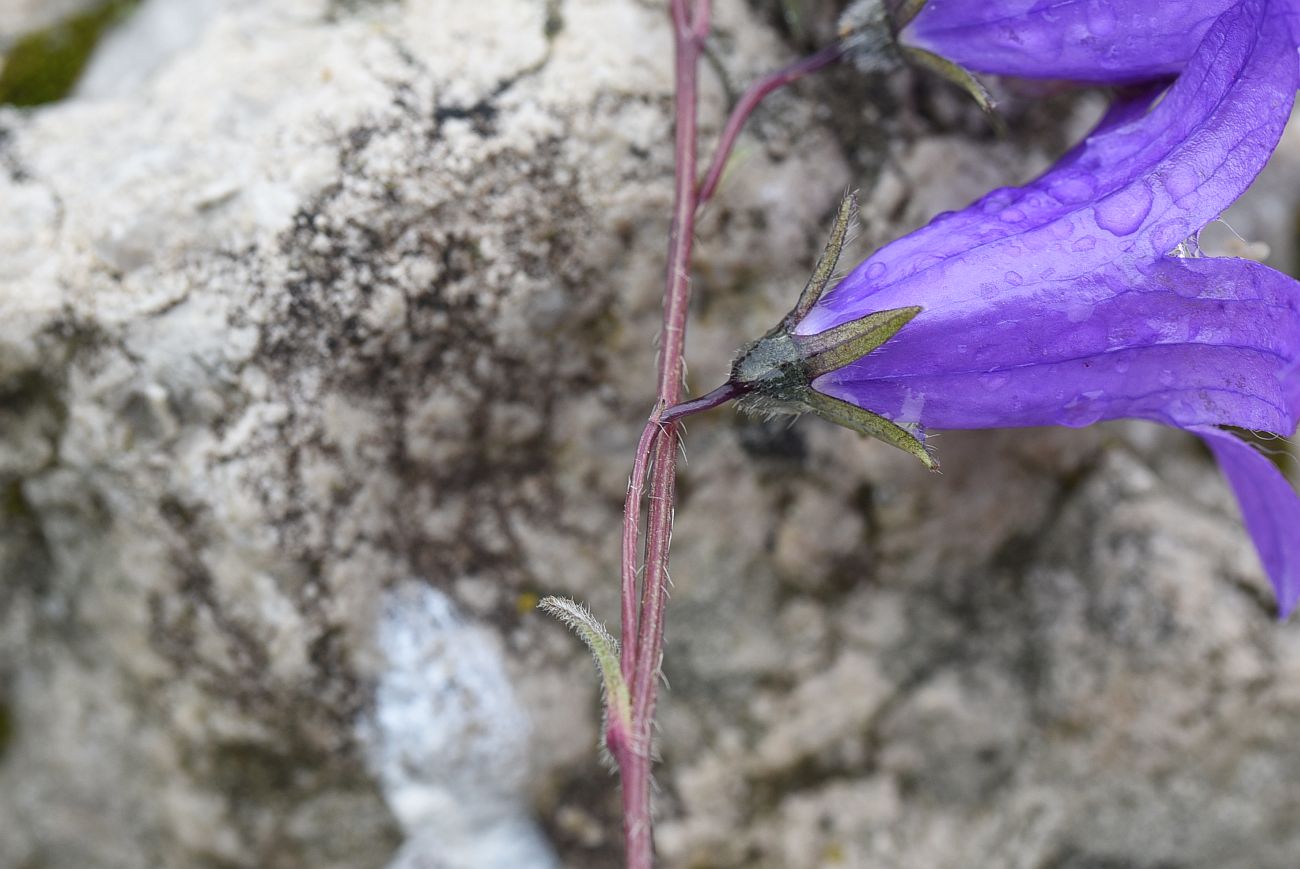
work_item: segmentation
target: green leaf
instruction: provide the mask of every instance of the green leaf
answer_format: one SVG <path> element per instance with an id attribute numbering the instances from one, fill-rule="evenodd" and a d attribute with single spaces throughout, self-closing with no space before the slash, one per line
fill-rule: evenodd
<path id="1" fill-rule="evenodd" d="M 571 629 L 581 638 L 593 655 L 601 674 L 607 716 L 611 716 L 625 733 L 631 734 L 631 714 L 630 693 L 621 671 L 618 642 L 589 610 L 571 599 L 549 595 L 538 603 L 538 608 L 555 617 Z"/>

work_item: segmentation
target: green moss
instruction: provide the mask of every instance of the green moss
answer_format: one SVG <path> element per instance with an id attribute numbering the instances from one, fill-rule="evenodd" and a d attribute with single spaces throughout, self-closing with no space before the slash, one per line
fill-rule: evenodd
<path id="1" fill-rule="evenodd" d="M 0 103 L 21 106 L 34 106 L 59 100 L 66 96 L 75 84 L 96 46 L 106 31 L 132 11 L 139 0 L 106 0 L 88 10 L 66 18 L 44 29 L 25 35 L 15 43 L 4 58 L 3 67 L 0 71 Z"/>
<path id="2" fill-rule="evenodd" d="M 0 516 L 8 519 L 25 518 L 30 516 L 30 509 L 23 492 L 21 481 L 17 480 L 10 480 L 0 490 Z"/>

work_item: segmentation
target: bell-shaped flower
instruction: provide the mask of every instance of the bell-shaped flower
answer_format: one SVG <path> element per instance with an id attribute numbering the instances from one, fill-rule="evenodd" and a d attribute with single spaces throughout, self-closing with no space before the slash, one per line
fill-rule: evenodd
<path id="1" fill-rule="evenodd" d="M 1177 81 L 1153 106 L 1155 91 L 1115 105 L 1092 135 L 1038 179 L 1022 187 L 997 190 L 960 212 L 941 215 L 922 229 L 885 247 L 824 293 L 851 209 L 843 208 L 827 253 L 796 308 L 778 327 L 740 352 L 725 390 L 758 412 L 811 411 L 894 444 L 933 464 L 924 443 L 927 430 L 1087 424 L 1118 418 L 1143 418 L 1192 431 L 1206 440 L 1234 488 L 1285 615 L 1300 598 L 1300 499 L 1276 467 L 1223 425 L 1290 436 L 1300 420 L 1300 282 L 1252 261 L 1199 256 L 1194 235 L 1240 196 L 1266 163 L 1288 118 L 1299 78 L 1288 0 L 1243 0 L 1213 23 Z"/>
<path id="2" fill-rule="evenodd" d="M 909 19 L 898 35 L 900 47 L 927 52 L 969 71 L 1028 78 L 1062 79 L 1096 83 L 1131 83 L 1173 76 L 1180 72 L 1218 16 L 1238 4 L 1239 0 L 1056 0 L 1047 3 L 1034 0 L 915 0 L 904 5 L 903 15 Z"/>

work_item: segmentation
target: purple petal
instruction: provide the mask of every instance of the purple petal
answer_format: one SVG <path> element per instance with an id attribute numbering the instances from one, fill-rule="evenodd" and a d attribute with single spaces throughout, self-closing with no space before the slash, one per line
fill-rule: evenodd
<path id="1" fill-rule="evenodd" d="M 1230 433 L 1211 427 L 1199 427 L 1191 430 L 1203 438 L 1214 454 L 1238 499 L 1245 525 L 1252 538 L 1263 565 L 1274 587 L 1281 618 L 1286 618 L 1300 600 L 1300 497 L 1274 464 L 1250 445 Z"/>
<path id="2" fill-rule="evenodd" d="M 1238 259 L 1164 259 L 1141 270 L 1109 266 L 1072 281 L 1029 282 L 1005 277 L 927 309 L 877 350 L 816 380 L 815 388 L 903 424 L 927 428 L 956 429 L 1057 425 L 1079 426 L 1114 418 L 1143 418 L 1178 426 L 1223 424 L 1290 435 L 1300 421 L 1300 282 L 1257 263 Z"/>
<path id="3" fill-rule="evenodd" d="M 973 71 L 1030 78 L 1067 79 L 1084 82 L 1121 83 L 1146 80 L 1179 72 L 1216 18 L 1238 0 L 1055 0 L 1049 4 L 1027 0 L 931 0 L 901 33 L 900 41 L 933 52 Z"/>
<path id="4" fill-rule="evenodd" d="M 1183 74 L 1154 110 L 1136 117 L 1142 102 L 1118 108 L 1094 134 L 1044 175 L 1025 187 L 996 190 L 961 212 L 938 216 L 930 225 L 881 249 L 826 294 L 795 331 L 812 334 L 872 311 L 914 305 L 930 309 L 960 294 L 972 294 L 1004 274 L 1031 281 L 1072 279 L 1114 262 L 1134 262 L 1161 257 L 1218 215 L 1245 190 L 1269 158 L 1288 119 L 1300 72 L 1284 0 L 1243 0 L 1238 7 L 1221 16 L 1210 29 Z"/>

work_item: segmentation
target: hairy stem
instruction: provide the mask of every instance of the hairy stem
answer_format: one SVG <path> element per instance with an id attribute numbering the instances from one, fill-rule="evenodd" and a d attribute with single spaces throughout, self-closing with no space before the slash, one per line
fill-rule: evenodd
<path id="1" fill-rule="evenodd" d="M 745 387 L 739 384 L 728 381 L 700 398 L 681 402 L 665 409 L 658 415 L 658 422 L 662 424 L 680 419 L 684 417 L 715 408 L 743 395 L 747 391 Z"/>
<path id="2" fill-rule="evenodd" d="M 632 732 L 616 756 L 621 772 L 627 869 L 651 869 L 653 862 L 651 799 L 652 728 L 659 667 L 662 654 L 663 611 L 666 599 L 666 568 L 675 490 L 677 428 L 669 421 L 656 439 L 653 429 L 641 439 L 653 456 L 650 472 L 650 510 L 646 524 L 646 565 L 637 612 L 629 619 L 629 607 L 624 603 L 623 643 L 636 649 L 621 661 L 625 672 L 630 671 L 629 687 L 632 698 Z M 670 2 L 675 49 L 675 193 L 669 241 L 657 395 L 660 407 L 675 405 L 679 396 L 690 290 L 689 271 L 698 201 L 695 188 L 697 153 L 698 83 L 699 60 L 709 31 L 710 0 L 676 0 Z M 623 591 L 636 588 L 635 562 L 628 562 L 628 538 L 635 540 L 637 515 L 625 516 Z M 628 493 L 630 502 L 639 481 L 635 476 Z M 638 449 L 637 466 L 644 462 Z"/>
<path id="3" fill-rule="evenodd" d="M 763 99 L 771 93 L 809 74 L 832 64 L 842 56 L 843 47 L 836 43 L 771 74 L 751 85 L 736 104 L 726 124 L 707 174 L 699 189 L 699 201 L 701 205 L 714 195 L 725 170 L 727 161 L 744 124 Z"/>
<path id="4" fill-rule="evenodd" d="M 637 581 L 639 570 L 637 546 L 640 532 L 640 513 L 646 473 L 650 460 L 651 449 L 660 430 L 656 417 L 652 416 L 643 429 L 637 448 L 625 502 L 621 562 L 621 620 L 623 642 L 621 650 L 621 669 L 624 679 L 630 683 L 637 648 L 635 640 L 639 618 L 639 598 Z"/>
<path id="5" fill-rule="evenodd" d="M 669 0 L 675 45 L 675 185 L 673 213 L 669 239 L 656 409 L 640 436 L 625 505 L 621 560 L 621 591 L 622 643 L 620 669 L 631 698 L 631 733 L 609 730 L 607 743 L 620 769 L 627 868 L 651 869 L 653 862 L 651 787 L 653 723 L 663 645 L 664 612 L 668 585 L 668 559 L 674 510 L 679 418 L 720 405 L 739 395 L 739 388 L 728 384 L 699 399 L 679 404 L 682 362 L 690 294 L 690 265 L 697 213 L 716 190 L 725 162 L 746 119 L 766 94 L 834 61 L 841 55 L 838 46 L 823 51 L 761 80 L 748 90 L 732 112 L 703 185 L 696 188 L 697 168 L 698 75 L 701 56 L 710 30 L 710 0 Z M 641 520 L 641 502 L 648 474 L 649 506 L 645 529 L 644 574 L 638 583 L 637 547 Z"/>

